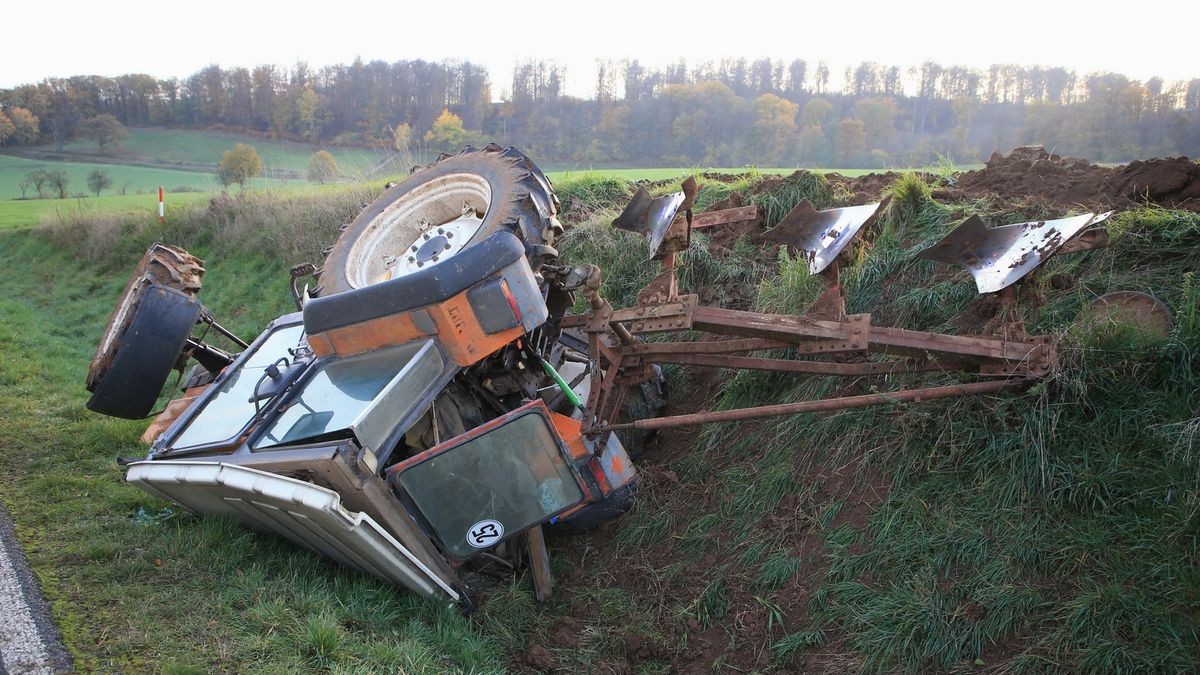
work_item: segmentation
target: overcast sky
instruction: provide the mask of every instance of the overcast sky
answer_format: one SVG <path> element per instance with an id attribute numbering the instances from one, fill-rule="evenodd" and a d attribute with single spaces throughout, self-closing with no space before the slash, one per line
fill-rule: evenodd
<path id="1" fill-rule="evenodd" d="M 596 2 L 475 1 L 362 3 L 342 1 L 274 2 L 244 0 L 69 2 L 48 5 L 25 1 L 6 3 L 0 47 L 0 88 L 55 76 L 143 72 L 158 77 L 184 77 L 212 63 L 227 67 L 273 64 L 288 66 L 302 60 L 315 67 L 354 60 L 467 59 L 489 67 L 496 97 L 508 90 L 513 62 L 532 58 L 556 60 L 567 67 L 567 92 L 583 97 L 593 94 L 595 60 L 634 58 L 655 67 L 685 59 L 691 64 L 733 56 L 829 62 L 835 87 L 845 66 L 866 60 L 907 67 L 932 59 L 941 63 L 981 66 L 999 62 L 1067 66 L 1079 72 L 1114 71 L 1142 80 L 1156 75 L 1170 81 L 1200 76 L 1195 40 L 1200 2 L 1071 2 L 1015 0 L 1000 2 L 823 2 L 817 7 L 795 0 L 783 3 L 725 2 L 718 6 L 737 13 L 721 13 L 704 3 L 603 0 Z"/>

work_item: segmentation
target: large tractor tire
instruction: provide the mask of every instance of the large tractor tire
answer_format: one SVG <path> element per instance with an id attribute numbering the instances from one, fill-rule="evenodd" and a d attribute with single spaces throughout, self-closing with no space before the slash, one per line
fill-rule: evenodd
<path id="1" fill-rule="evenodd" d="M 136 269 L 118 302 L 102 335 L 88 372 L 86 387 L 93 394 L 87 405 L 89 409 L 108 415 L 133 419 L 144 417 L 150 412 L 172 369 L 177 367 L 191 331 L 200 315 L 201 307 L 196 299 L 204 272 L 203 261 L 179 248 L 157 244 L 151 246 Z"/>
<path id="2" fill-rule="evenodd" d="M 555 257 L 554 238 L 561 228 L 557 219 L 558 201 L 546 176 L 518 150 L 491 144 L 481 150 L 468 146 L 456 155 L 445 155 L 393 187 L 366 208 L 345 229 L 325 260 L 315 295 L 328 296 L 395 279 L 429 268 L 484 240 L 498 231 L 509 231 L 520 239 L 535 271 L 547 260 Z"/>

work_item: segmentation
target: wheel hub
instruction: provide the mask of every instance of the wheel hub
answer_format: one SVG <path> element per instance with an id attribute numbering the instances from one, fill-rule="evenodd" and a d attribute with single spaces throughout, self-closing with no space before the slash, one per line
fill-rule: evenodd
<path id="1" fill-rule="evenodd" d="M 432 262 L 437 263 L 439 254 L 451 248 L 448 240 L 444 235 L 439 235 L 429 240 L 427 235 L 424 236 L 428 239 L 410 260 L 420 266 L 424 263 Z"/>
<path id="2" fill-rule="evenodd" d="M 474 234 L 478 231 L 482 221 L 472 209 L 453 221 L 436 227 L 428 226 L 416 239 L 402 256 L 395 258 L 386 266 L 389 270 L 392 278 L 411 273 L 452 256 L 462 249 Z"/>
<path id="3" fill-rule="evenodd" d="M 404 276 L 441 262 L 459 252 L 479 233 L 491 201 L 491 187 L 487 180 L 476 174 L 461 173 L 443 176 L 419 186 L 399 198 L 375 216 L 347 254 L 347 280 L 352 287 L 358 288 Z"/>

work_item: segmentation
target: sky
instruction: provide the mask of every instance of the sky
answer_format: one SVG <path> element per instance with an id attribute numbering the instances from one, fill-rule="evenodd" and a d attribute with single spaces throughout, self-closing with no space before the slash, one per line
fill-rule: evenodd
<path id="1" fill-rule="evenodd" d="M 212 63 L 227 67 L 273 64 L 286 67 L 303 60 L 315 68 L 354 60 L 465 59 L 488 66 L 496 97 L 508 90 L 513 64 L 528 59 L 556 60 L 567 68 L 567 93 L 581 97 L 593 94 L 596 60 L 636 59 L 648 66 L 661 66 L 681 60 L 694 63 L 737 57 L 828 62 L 835 88 L 845 67 L 865 60 L 911 68 L 925 61 L 981 67 L 994 63 L 1065 66 L 1080 72 L 1113 71 L 1141 80 L 1157 75 L 1168 81 L 1200 77 L 1200 60 L 1193 48 L 1200 2 L 1112 2 L 1036 1 L 911 3 L 858 0 L 847 2 L 724 2 L 720 11 L 700 3 L 605 0 L 598 2 L 473 1 L 364 3 L 348 1 L 273 2 L 254 0 L 67 2 L 47 6 L 34 2 L 12 2 L 0 15 L 6 28 L 0 34 L 0 88 L 71 75 L 116 75 L 139 72 L 159 77 L 185 77 Z"/>

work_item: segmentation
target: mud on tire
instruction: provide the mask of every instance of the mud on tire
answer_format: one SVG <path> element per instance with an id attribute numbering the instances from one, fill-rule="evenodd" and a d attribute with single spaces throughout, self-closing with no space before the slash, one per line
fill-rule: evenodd
<path id="1" fill-rule="evenodd" d="M 422 219 L 436 227 L 457 218 L 465 203 L 477 213 L 482 212 L 482 221 L 464 244 L 456 243 L 456 250 L 473 245 L 502 230 L 515 234 L 524 244 L 527 256 L 535 271 L 547 260 L 557 256 L 553 245 L 556 234 L 562 229 L 556 217 L 559 203 L 550 183 L 541 170 L 518 150 L 490 144 L 480 150 L 469 146 L 454 155 L 444 155 L 428 166 L 418 170 L 365 208 L 344 230 L 326 258 L 315 295 L 326 296 L 353 290 L 389 277 L 388 260 L 406 254 L 421 237 L 428 239 L 423 230 L 414 229 Z"/>
<path id="2" fill-rule="evenodd" d="M 181 352 L 201 310 L 196 299 L 204 272 L 203 261 L 180 248 L 155 243 L 148 250 L 128 282 L 102 334 L 87 375 L 86 389 L 94 394 L 87 406 L 96 412 L 126 418 L 141 418 L 149 412 L 172 368 L 176 366 Z"/>

